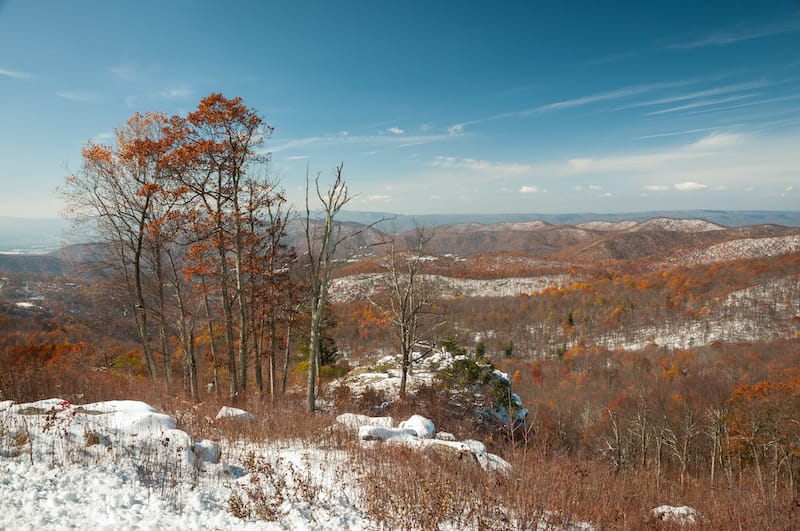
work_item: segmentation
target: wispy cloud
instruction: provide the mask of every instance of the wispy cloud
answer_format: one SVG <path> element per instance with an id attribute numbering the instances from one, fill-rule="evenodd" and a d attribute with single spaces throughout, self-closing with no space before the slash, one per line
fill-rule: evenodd
<path id="1" fill-rule="evenodd" d="M 194 91 L 186 87 L 173 87 L 159 92 L 160 96 L 167 99 L 183 99 L 191 97 L 194 95 Z"/>
<path id="2" fill-rule="evenodd" d="M 21 71 L 17 71 L 0 68 L 0 76 L 3 76 L 18 79 L 26 79 L 30 77 L 30 74 Z"/>
<path id="3" fill-rule="evenodd" d="M 743 41 L 751 40 L 800 31 L 800 19 L 796 18 L 773 23 L 756 27 L 741 27 L 729 30 L 717 31 L 702 38 L 672 45 L 666 47 L 666 49 L 684 50 L 712 46 L 723 46 Z"/>
<path id="4" fill-rule="evenodd" d="M 646 185 L 642 187 L 646 192 L 663 193 L 672 190 L 683 192 L 705 190 L 709 188 L 709 186 L 704 184 L 690 181 L 678 183 L 671 185 Z"/>
<path id="5" fill-rule="evenodd" d="M 520 187 L 519 192 L 525 194 L 530 194 L 537 193 L 541 190 L 536 186 L 534 186 L 524 185 Z"/>
<path id="6" fill-rule="evenodd" d="M 460 158 L 448 156 L 438 156 L 432 161 L 431 165 L 437 168 L 476 172 L 486 175 L 488 177 L 503 177 L 524 175 L 533 171 L 533 166 L 525 164 L 494 162 L 485 160 L 466 158 Z"/>
<path id="7" fill-rule="evenodd" d="M 689 181 L 689 182 L 676 183 L 673 186 L 674 189 L 680 191 L 692 191 L 703 190 L 708 188 L 708 186 L 704 184 Z"/>
<path id="8" fill-rule="evenodd" d="M 128 81 L 138 80 L 149 77 L 158 72 L 159 68 L 158 64 L 142 65 L 132 62 L 128 62 L 117 65 L 108 68 L 108 70 L 118 78 Z"/>
<path id="9" fill-rule="evenodd" d="M 642 188 L 646 191 L 651 192 L 663 192 L 667 191 L 671 188 L 670 187 L 665 185 L 646 185 Z"/>
<path id="10" fill-rule="evenodd" d="M 747 135 L 741 134 L 719 133 L 714 133 L 704 137 L 690 145 L 691 148 L 696 149 L 716 149 L 728 147 L 743 143 L 747 139 Z"/>
<path id="11" fill-rule="evenodd" d="M 685 130 L 668 132 L 646 135 L 635 137 L 635 139 L 639 140 L 648 139 L 652 139 L 675 136 L 681 136 L 690 134 L 694 134 L 702 132 L 712 131 L 717 128 L 696 128 L 694 129 L 689 129 Z"/>
<path id="12" fill-rule="evenodd" d="M 635 85 L 554 102 L 516 111 L 497 114 L 477 119 L 462 122 L 451 125 L 448 129 L 449 134 L 462 134 L 467 126 L 479 124 L 502 119 L 515 118 L 523 118 L 603 102 L 628 98 L 656 91 L 696 84 L 700 79 L 690 79 L 655 83 Z"/>
<path id="13" fill-rule="evenodd" d="M 710 89 L 655 99 L 627 104 L 616 108 L 615 110 L 622 110 L 631 109 L 649 106 L 654 106 L 702 98 L 735 92 L 740 92 L 764 87 L 771 84 L 764 81 L 759 81 L 755 82 L 741 83 L 722 86 Z"/>
<path id="14" fill-rule="evenodd" d="M 367 135 L 336 134 L 293 139 L 288 139 L 266 150 L 275 153 L 308 146 L 357 145 L 372 145 L 399 148 L 451 140 L 459 135 L 442 134 L 424 135 L 387 134 Z"/>
<path id="15" fill-rule="evenodd" d="M 376 195 L 371 195 L 366 197 L 366 200 L 370 201 L 389 202 L 392 200 L 392 196 L 384 194 L 374 194 Z"/>
<path id="16" fill-rule="evenodd" d="M 749 93 L 719 98 L 702 100 L 696 101 L 682 105 L 647 113 L 647 115 L 658 115 L 705 107 L 738 101 L 745 99 L 752 98 L 759 95 L 759 93 Z"/>
<path id="17" fill-rule="evenodd" d="M 771 98 L 767 98 L 759 100 L 732 105 L 694 110 L 686 112 L 685 115 L 702 114 L 737 109 L 754 106 L 771 104 L 800 99 L 800 94 L 795 94 L 791 95 Z"/>
<path id="18" fill-rule="evenodd" d="M 110 141 L 114 138 L 114 134 L 110 132 L 102 132 L 93 136 L 91 139 L 92 143 L 101 144 L 106 143 Z"/>
<path id="19" fill-rule="evenodd" d="M 58 91 L 53 94 L 60 98 L 73 101 L 86 102 L 96 102 L 100 99 L 96 94 L 88 92 L 80 91 Z"/>

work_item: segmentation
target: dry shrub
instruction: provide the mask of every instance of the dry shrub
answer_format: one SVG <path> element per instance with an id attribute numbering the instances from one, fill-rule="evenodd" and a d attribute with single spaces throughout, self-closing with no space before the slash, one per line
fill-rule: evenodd
<path id="1" fill-rule="evenodd" d="M 422 452 L 400 446 L 387 446 L 362 455 L 363 476 L 361 480 L 363 510 L 383 529 L 411 529 L 434 530 L 446 523 L 456 528 L 503 529 L 512 529 L 512 522 L 501 502 L 502 490 L 497 487 L 503 483 L 500 476 L 484 473 L 475 463 L 468 460 L 455 459 L 432 452 Z"/>
<path id="2" fill-rule="evenodd" d="M 681 529 L 679 524 L 655 519 L 651 512 L 653 508 L 664 504 L 678 506 L 687 505 L 696 509 L 701 517 L 694 529 L 793 529 L 800 520 L 800 505 L 791 495 L 785 492 L 765 497 L 760 495 L 757 483 L 751 481 L 727 483 L 719 482 L 713 487 L 704 481 L 685 482 L 661 480 L 657 485 L 653 473 L 636 469 L 615 470 L 613 466 L 597 461 L 578 459 L 567 455 L 533 458 L 534 453 L 515 450 L 507 457 L 514 468 L 511 478 L 520 488 L 507 490 L 505 502 L 513 513 L 519 515 L 540 513 L 539 508 L 556 510 L 565 521 L 586 521 L 600 529 Z"/>
<path id="3" fill-rule="evenodd" d="M 222 438 L 233 441 L 240 440 L 255 442 L 290 440 L 318 441 L 326 428 L 332 424 L 334 418 L 325 414 L 309 414 L 305 409 L 304 396 L 297 394 L 288 394 L 275 397 L 273 401 L 256 397 L 247 397 L 239 400 L 234 406 L 243 409 L 253 415 L 253 420 L 215 418 L 222 406 L 231 405 L 229 401 L 214 397 L 199 403 L 195 403 L 179 398 L 161 400 L 156 406 L 175 417 L 179 428 L 199 438 L 218 440 Z"/>
<path id="4" fill-rule="evenodd" d="M 586 522 L 598 529 L 687 529 L 679 523 L 659 520 L 652 513 L 652 509 L 661 505 L 687 505 L 699 511 L 699 521 L 692 529 L 795 529 L 800 517 L 800 502 L 787 493 L 762 497 L 755 482 L 710 485 L 693 482 L 685 483 L 662 481 L 657 486 L 652 475 L 635 469 L 616 470 L 607 464 L 579 459 L 567 455 L 536 458 L 520 449 L 513 450 L 507 456 L 514 469 L 507 475 L 484 472 L 471 461 L 397 446 L 383 446 L 354 456 L 361 472 L 363 510 L 383 529 L 437 529 L 446 524 L 455 528 L 484 529 L 527 529 L 538 528 L 566 529 L 579 522 Z"/>

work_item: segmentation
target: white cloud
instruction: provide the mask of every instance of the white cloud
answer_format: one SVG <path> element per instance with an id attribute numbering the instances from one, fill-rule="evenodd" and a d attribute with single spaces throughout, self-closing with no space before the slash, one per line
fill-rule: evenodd
<path id="1" fill-rule="evenodd" d="M 388 135 L 384 134 L 359 136 L 355 135 L 337 133 L 327 135 L 283 140 L 283 144 L 278 144 L 265 151 L 274 153 L 311 145 L 331 146 L 336 145 L 364 145 L 387 146 L 399 148 L 454 139 L 451 135 L 442 134 L 428 135 Z"/>
<path id="2" fill-rule="evenodd" d="M 673 45 L 668 47 L 668 49 L 688 49 L 711 46 L 722 46 L 738 42 L 788 33 L 800 31 L 800 20 L 790 17 L 786 20 L 758 27 L 742 28 L 731 30 L 715 32 L 701 39 Z"/>
<path id="3" fill-rule="evenodd" d="M 187 98 L 193 96 L 194 92 L 190 89 L 186 87 L 177 87 L 164 90 L 159 93 L 163 98 L 172 99 L 182 99 Z"/>
<path id="4" fill-rule="evenodd" d="M 419 130 L 424 133 L 426 133 L 432 130 L 434 125 L 428 122 L 424 122 L 426 123 L 422 123 L 419 127 Z"/>
<path id="5" fill-rule="evenodd" d="M 756 88 L 761 88 L 769 84 L 761 80 L 757 82 L 751 82 L 726 85 L 710 89 L 650 100 L 637 102 L 629 104 L 619 107 L 614 110 L 621 110 L 652 106 L 689 100 L 729 93 L 755 89 Z"/>
<path id="6" fill-rule="evenodd" d="M 593 191 L 601 191 L 603 190 L 603 186 L 599 185 L 589 185 L 589 189 Z"/>
<path id="7" fill-rule="evenodd" d="M 680 191 L 693 191 L 707 189 L 708 187 L 707 185 L 699 183 L 689 181 L 689 182 L 678 183 L 673 185 L 673 189 Z"/>
<path id="8" fill-rule="evenodd" d="M 582 169 L 587 168 L 591 164 L 592 160 L 588 158 L 578 158 L 574 159 L 570 159 L 567 164 L 572 168 L 578 169 Z"/>
<path id="9" fill-rule="evenodd" d="M 680 87 L 697 83 L 697 79 L 671 81 L 639 85 L 634 85 L 565 100 L 545 104 L 522 110 L 507 112 L 455 124 L 448 128 L 449 134 L 462 134 L 466 126 L 497 120 L 511 118 L 522 118 L 570 108 L 583 106 L 601 102 L 627 98 L 654 91 Z"/>
<path id="10" fill-rule="evenodd" d="M 289 161 L 300 160 L 305 160 L 311 158 L 305 155 L 300 155 L 298 156 L 287 156 L 285 160 Z"/>
<path id="11" fill-rule="evenodd" d="M 462 158 L 458 158 L 450 156 L 438 156 L 432 161 L 432 165 L 439 168 L 463 170 L 482 174 L 488 177 L 511 176 L 522 175 L 531 172 L 533 167 L 525 164 L 494 162 L 480 159 Z"/>
<path id="12" fill-rule="evenodd" d="M 366 198 L 369 201 L 391 202 L 392 198 L 390 195 L 381 194 L 377 194 L 375 195 L 371 195 Z"/>
<path id="13" fill-rule="evenodd" d="M 400 128 L 395 126 L 396 127 L 391 127 L 387 129 L 387 132 L 397 135 L 402 135 L 406 132 L 404 130 Z"/>
<path id="14" fill-rule="evenodd" d="M 670 186 L 666 185 L 646 185 L 642 188 L 649 192 L 665 192 L 671 189 L 678 191 L 694 191 L 708 189 L 707 185 L 695 182 L 689 181 L 687 182 L 677 183 Z"/>
<path id="15" fill-rule="evenodd" d="M 680 111 L 722 104 L 741 100 L 757 96 L 761 93 L 748 93 L 721 98 L 701 100 L 686 104 L 647 113 L 647 115 L 653 116 Z"/>
<path id="16" fill-rule="evenodd" d="M 53 94 L 61 98 L 73 101 L 88 102 L 94 102 L 98 99 L 96 95 L 88 92 L 76 91 L 58 91 Z"/>
<path id="17" fill-rule="evenodd" d="M 576 185 L 571 188 L 576 192 L 580 192 L 583 190 L 582 185 Z"/>
<path id="18" fill-rule="evenodd" d="M 746 135 L 740 134 L 714 133 L 704 137 L 692 144 L 691 147 L 695 149 L 716 149 L 741 144 L 746 139 Z"/>
<path id="19" fill-rule="evenodd" d="M 124 63 L 107 68 L 108 70 L 117 77 L 126 81 L 132 81 L 148 77 L 156 73 L 159 69 L 159 65 L 153 64 L 144 66 L 136 63 Z"/>
<path id="20" fill-rule="evenodd" d="M 344 137 L 349 136 L 350 132 L 346 130 L 342 130 L 337 133 L 339 137 L 340 136 Z"/>
<path id="21" fill-rule="evenodd" d="M 635 137 L 636 140 L 651 139 L 675 136 L 679 136 L 703 132 L 709 131 L 713 131 L 715 128 L 699 128 L 668 132 L 646 135 Z"/>
<path id="22" fill-rule="evenodd" d="M 524 194 L 533 193 L 537 193 L 540 191 L 538 187 L 537 186 L 533 186 L 523 185 L 519 190 L 520 193 L 526 193 Z"/>
<path id="23" fill-rule="evenodd" d="M 92 142 L 98 144 L 102 144 L 110 141 L 114 138 L 114 134 L 110 132 L 102 132 L 93 136 L 91 139 Z"/>
<path id="24" fill-rule="evenodd" d="M 31 76 L 27 73 L 23 72 L 4 69 L 0 68 L 0 76 L 4 76 L 19 79 L 25 79 Z"/>
<path id="25" fill-rule="evenodd" d="M 458 123 L 448 127 L 447 131 L 449 135 L 459 135 L 463 133 L 464 132 L 464 128 L 466 124 L 462 123 Z"/>

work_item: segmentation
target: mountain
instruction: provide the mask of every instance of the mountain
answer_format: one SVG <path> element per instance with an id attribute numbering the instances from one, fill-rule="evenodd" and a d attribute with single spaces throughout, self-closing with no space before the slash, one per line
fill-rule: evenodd
<path id="1" fill-rule="evenodd" d="M 540 221 L 556 225 L 576 225 L 595 222 L 617 223 L 634 221 L 641 222 L 652 218 L 699 219 L 729 227 L 765 224 L 775 224 L 800 228 L 800 211 L 759 211 L 684 210 L 686 211 L 659 211 L 603 214 L 592 213 L 542 214 L 529 213 L 503 214 L 438 214 L 408 215 L 369 211 L 343 211 L 338 214 L 338 220 L 366 224 L 379 222 L 377 228 L 390 233 L 395 226 L 397 232 L 402 232 L 418 225 L 427 227 L 468 223 L 489 224 L 505 222 L 512 223 L 517 222 Z"/>

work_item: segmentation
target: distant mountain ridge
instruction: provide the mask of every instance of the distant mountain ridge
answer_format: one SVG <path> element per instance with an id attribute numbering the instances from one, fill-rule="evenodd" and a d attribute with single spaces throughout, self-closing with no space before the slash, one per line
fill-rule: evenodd
<path id="1" fill-rule="evenodd" d="M 519 213 L 505 214 L 438 214 L 408 215 L 374 211 L 346 211 L 339 212 L 337 220 L 365 224 L 380 222 L 377 228 L 390 232 L 395 228 L 399 233 L 417 226 L 436 226 L 474 223 L 487 225 L 499 223 L 518 223 L 539 221 L 555 225 L 578 225 L 588 223 L 644 222 L 653 218 L 697 219 L 728 227 L 738 227 L 750 225 L 773 224 L 800 228 L 800 211 L 745 210 L 741 211 L 713 210 L 685 210 L 651 211 L 623 213 L 576 213 L 554 214 Z"/>
<path id="2" fill-rule="evenodd" d="M 516 253 L 558 261 L 567 264 L 587 264 L 605 261 L 647 261 L 650 265 L 705 262 L 716 258 L 729 260 L 740 254 L 744 257 L 797 252 L 800 239 L 800 212 L 738 211 L 704 211 L 654 212 L 627 214 L 565 214 L 540 216 L 532 214 L 398 216 L 379 212 L 341 212 L 340 221 L 345 232 L 352 231 L 359 236 L 346 246 L 355 250 L 342 249 L 342 257 L 378 253 L 378 244 L 394 233 L 407 242 L 414 242 L 416 225 L 436 225 L 429 233 L 432 238 L 425 248 L 432 254 L 462 256 Z M 92 245 L 72 245 L 65 237 L 68 222 L 54 219 L 44 220 L 0 217 L 0 271 L 39 273 L 61 275 L 73 264 L 83 263 L 98 250 Z M 305 223 L 297 217 L 289 226 L 286 243 L 302 250 L 305 244 Z M 363 227 L 378 222 L 374 227 Z"/>

